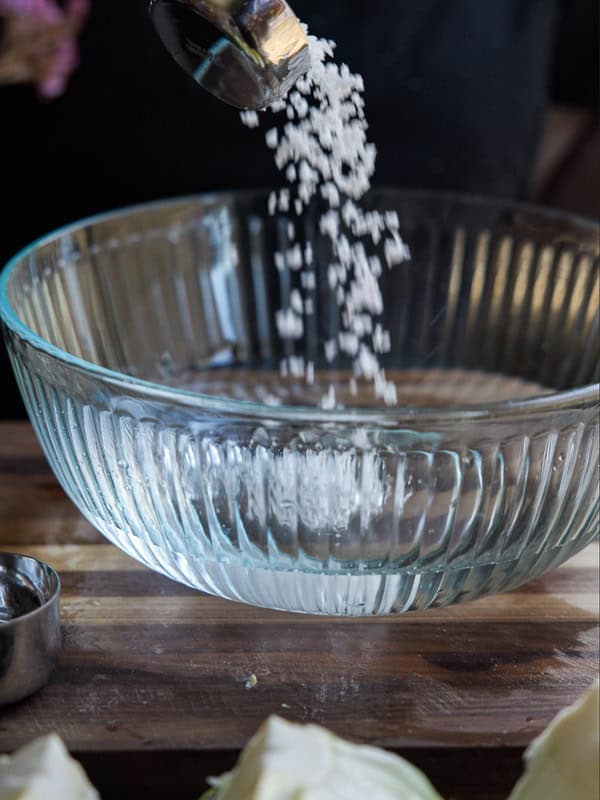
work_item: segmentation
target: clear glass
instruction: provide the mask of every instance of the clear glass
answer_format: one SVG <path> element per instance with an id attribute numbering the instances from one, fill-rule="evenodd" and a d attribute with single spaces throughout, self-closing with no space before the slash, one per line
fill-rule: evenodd
<path id="1" fill-rule="evenodd" d="M 11 359 L 37 435 L 62 486 L 81 511 L 110 541 L 155 570 L 203 591 L 257 605 L 303 612 L 349 615 L 396 613 L 459 602 L 511 588 L 556 567 L 598 537 L 598 461 L 599 252 L 597 224 L 552 212 L 452 196 L 386 191 L 372 195 L 371 207 L 397 210 L 412 259 L 382 276 L 386 308 L 381 322 L 391 331 L 392 348 L 385 365 L 399 387 L 400 406 L 382 407 L 364 386 L 355 398 L 346 391 L 350 365 L 342 360 L 326 363 L 322 345 L 339 331 L 339 311 L 327 286 L 328 244 L 319 237 L 316 208 L 293 222 L 301 242 L 311 242 L 315 255 L 314 312 L 305 318 L 304 337 L 292 343 L 280 340 L 274 318 L 299 280 L 296 271 L 275 268 L 274 253 L 288 247 L 289 219 L 267 216 L 265 196 L 251 193 L 203 196 L 143 206 L 84 221 L 41 240 L 17 256 L 3 273 L 0 286 L 0 313 Z M 279 375 L 280 360 L 291 354 L 315 362 L 316 386 Z M 333 382 L 345 407 L 321 411 L 316 402 Z"/>

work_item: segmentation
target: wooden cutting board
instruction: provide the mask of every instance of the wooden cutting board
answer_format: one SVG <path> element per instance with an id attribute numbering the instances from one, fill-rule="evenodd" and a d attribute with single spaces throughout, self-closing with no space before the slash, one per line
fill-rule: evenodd
<path id="1" fill-rule="evenodd" d="M 296 616 L 237 605 L 197 593 L 153 573 L 105 543 L 66 498 L 46 464 L 29 426 L 24 423 L 0 424 L 0 549 L 32 554 L 56 566 L 62 577 L 63 650 L 50 686 L 21 704 L 0 710 L 0 752 L 9 751 L 43 732 L 57 731 L 83 763 L 105 799 L 194 800 L 203 790 L 205 777 L 231 767 L 244 744 L 269 713 L 322 724 L 345 737 L 390 748 L 423 767 L 444 796 L 464 800 L 505 798 L 521 769 L 521 751 L 561 708 L 572 702 L 598 674 L 598 545 L 592 546 L 557 571 L 517 591 L 464 606 L 399 617 L 350 620 Z M 255 674 L 254 689 L 246 682 Z"/>

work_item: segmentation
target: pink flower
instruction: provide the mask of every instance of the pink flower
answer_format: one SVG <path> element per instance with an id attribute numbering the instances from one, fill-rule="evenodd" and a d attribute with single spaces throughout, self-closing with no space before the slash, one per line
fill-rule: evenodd
<path id="1" fill-rule="evenodd" d="M 78 53 L 77 36 L 89 12 L 89 0 L 67 0 L 62 7 L 53 0 L 0 0 L 0 17 L 5 21 L 5 33 L 0 43 L 0 83 L 34 83 L 43 97 L 51 99 L 63 93 L 73 71 L 78 65 Z"/>

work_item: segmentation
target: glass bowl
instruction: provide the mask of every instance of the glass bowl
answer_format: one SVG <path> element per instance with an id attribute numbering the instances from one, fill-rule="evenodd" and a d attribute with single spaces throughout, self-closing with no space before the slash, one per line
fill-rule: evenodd
<path id="1" fill-rule="evenodd" d="M 79 509 L 111 542 L 151 568 L 197 589 L 246 603 L 301 612 L 349 615 L 397 613 L 460 602 L 517 586 L 557 566 L 598 537 L 598 460 L 599 252 L 597 223 L 562 214 L 463 197 L 387 191 L 372 194 L 368 207 L 396 211 L 411 259 L 382 274 L 385 309 L 381 320 L 392 336 L 385 366 L 398 387 L 399 405 L 386 408 L 365 385 L 348 392 L 351 365 L 338 356 L 329 364 L 322 347 L 340 331 L 340 314 L 328 285 L 329 245 L 318 233 L 318 208 L 292 220 L 301 243 L 312 243 L 315 275 L 307 290 L 313 303 L 301 339 L 282 342 L 275 322 L 277 309 L 286 307 L 300 277 L 287 263 L 275 265 L 275 254 L 289 247 L 290 219 L 269 216 L 264 193 L 209 195 L 152 204 L 85 220 L 38 241 L 13 259 L 0 280 L 0 312 L 11 360 L 36 433 L 62 486 Z M 280 373 L 281 361 L 315 363 L 315 383 Z M 337 387 L 340 406 L 326 411 L 318 402 L 331 383 Z"/>

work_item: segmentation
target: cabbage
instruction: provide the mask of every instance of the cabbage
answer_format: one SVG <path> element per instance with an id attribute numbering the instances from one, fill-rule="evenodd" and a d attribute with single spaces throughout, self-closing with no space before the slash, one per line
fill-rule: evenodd
<path id="1" fill-rule="evenodd" d="M 0 800 L 99 800 L 99 795 L 89 782 L 83 769 L 69 754 L 60 738 L 55 733 L 37 739 L 20 749 L 12 756 L 0 756 Z"/>
<path id="2" fill-rule="evenodd" d="M 364 800 L 370 796 L 379 800 L 442 800 L 422 773 L 402 758 L 375 747 L 352 744 L 315 725 L 303 726 L 287 722 L 277 717 L 271 717 L 262 726 L 243 752 L 235 769 L 215 782 L 214 788 L 204 795 L 203 800 Z"/>
<path id="3" fill-rule="evenodd" d="M 526 753 L 526 772 L 515 788 L 509 800 L 598 800 L 600 796 L 600 732 L 599 682 L 571 707 L 559 713 L 543 734 L 532 743 Z"/>

